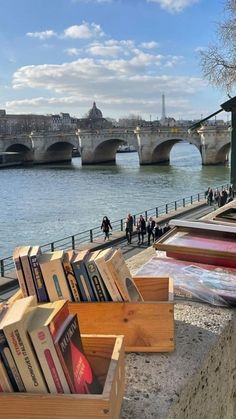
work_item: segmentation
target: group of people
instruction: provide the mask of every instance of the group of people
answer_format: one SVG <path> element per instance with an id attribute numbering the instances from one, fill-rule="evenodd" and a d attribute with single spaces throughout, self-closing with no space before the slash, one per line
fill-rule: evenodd
<path id="1" fill-rule="evenodd" d="M 230 185 L 229 189 L 227 190 L 223 187 L 222 190 L 217 189 L 219 188 L 213 189 L 209 187 L 205 193 L 205 196 L 207 200 L 209 205 L 214 205 L 218 207 L 222 207 L 223 206 L 227 203 L 232 201 L 234 199 L 235 193 L 233 186 L 234 185 Z"/>
<path id="2" fill-rule="evenodd" d="M 152 241 L 153 242 L 159 238 L 171 228 L 167 222 L 163 228 L 157 223 L 155 221 L 151 216 L 148 220 L 147 223 L 142 214 L 141 213 L 135 225 L 134 221 L 134 217 L 129 213 L 125 221 L 125 228 L 127 243 L 131 245 L 134 228 L 136 228 L 137 233 L 138 237 L 138 245 L 143 244 L 145 235 L 147 234 L 147 242 L 149 246 Z M 109 240 L 112 228 L 111 223 L 107 216 L 104 216 L 101 224 L 101 228 L 104 233 L 104 241 Z"/>
<path id="3" fill-rule="evenodd" d="M 134 225 L 134 220 L 133 216 L 129 213 L 127 216 L 125 224 L 125 228 L 127 241 L 128 244 L 131 244 L 134 227 L 136 227 L 136 229 L 138 237 L 138 245 L 143 244 L 144 242 L 144 237 L 147 233 L 147 241 L 149 246 L 151 242 L 152 241 L 153 242 L 163 235 L 165 233 L 170 229 L 170 227 L 167 222 L 164 227 L 165 228 L 161 228 L 155 221 L 151 216 L 148 220 L 147 223 L 142 214 L 139 217 L 137 221 L 136 225 Z"/>

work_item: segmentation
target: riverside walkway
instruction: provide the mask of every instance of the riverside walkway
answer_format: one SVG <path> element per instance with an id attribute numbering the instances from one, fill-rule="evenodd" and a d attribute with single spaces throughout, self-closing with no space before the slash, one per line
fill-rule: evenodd
<path id="1" fill-rule="evenodd" d="M 92 242 L 86 242 L 74 247 L 78 250 L 82 250 L 86 248 L 93 250 L 103 249 L 109 247 L 120 247 L 126 260 L 137 254 L 140 253 L 147 248 L 147 243 L 138 246 L 136 242 L 136 237 L 137 233 L 134 228 L 133 238 L 134 237 L 133 243 L 128 245 L 127 242 L 124 229 L 123 231 L 114 230 L 114 224 L 113 226 L 113 230 L 109 240 L 104 241 L 104 235 L 101 231 L 99 236 L 94 238 Z M 162 226 L 172 218 L 190 217 L 194 219 L 199 218 L 207 214 L 215 208 L 209 207 L 206 202 L 206 198 L 193 202 L 192 198 L 187 204 L 184 200 L 184 206 L 175 210 L 175 204 L 170 211 L 167 208 L 167 213 L 163 214 L 158 217 L 152 215 L 154 220 L 158 222 L 158 224 Z M 7 262 L 0 278 L 0 299 L 4 300 L 9 298 L 14 293 L 18 287 L 18 280 L 17 280 L 13 262 L 11 257 L 2 260 Z M 43 251 L 50 251 L 63 248 L 66 249 L 73 248 L 73 246 L 63 239 L 52 243 L 42 246 Z M 146 218 L 150 216 L 150 212 L 147 213 Z"/>

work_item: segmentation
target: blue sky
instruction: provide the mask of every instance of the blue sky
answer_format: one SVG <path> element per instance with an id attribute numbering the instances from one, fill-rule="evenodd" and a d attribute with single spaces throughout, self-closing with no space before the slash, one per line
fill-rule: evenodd
<path id="1" fill-rule="evenodd" d="M 221 21 L 224 15 L 224 0 L 0 0 L 1 11 L 0 18 L 0 109 L 6 109 L 7 113 L 32 113 L 43 114 L 65 112 L 77 117 L 83 117 L 95 100 L 105 117 L 120 118 L 139 114 L 147 120 L 161 118 L 162 94 L 165 94 L 166 115 L 181 119 L 197 119 L 215 111 L 227 98 L 224 92 L 210 86 L 202 77 L 199 61 L 199 49 L 215 42 L 217 23 Z"/>

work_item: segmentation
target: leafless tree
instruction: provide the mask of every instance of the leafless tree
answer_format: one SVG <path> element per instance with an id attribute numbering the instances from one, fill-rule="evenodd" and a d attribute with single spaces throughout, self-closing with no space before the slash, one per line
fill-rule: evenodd
<path id="1" fill-rule="evenodd" d="M 236 0 L 225 0 L 225 6 L 226 16 L 223 22 L 217 24 L 217 29 L 218 43 L 215 45 L 209 45 L 207 49 L 202 50 L 200 53 L 200 61 L 204 77 L 213 85 L 223 88 L 230 96 L 236 81 Z"/>

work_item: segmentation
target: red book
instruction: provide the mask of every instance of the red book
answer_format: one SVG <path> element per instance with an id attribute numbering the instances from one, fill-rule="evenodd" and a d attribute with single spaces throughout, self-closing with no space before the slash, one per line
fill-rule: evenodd
<path id="1" fill-rule="evenodd" d="M 80 333 L 78 321 L 76 315 L 69 315 L 62 325 L 57 334 L 55 335 L 54 342 L 60 361 L 72 393 L 83 394 L 91 393 L 98 394 L 102 391 L 101 387 L 93 373 L 92 369 L 84 353 Z"/>

